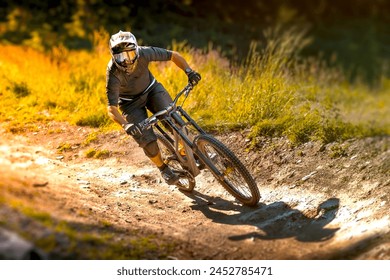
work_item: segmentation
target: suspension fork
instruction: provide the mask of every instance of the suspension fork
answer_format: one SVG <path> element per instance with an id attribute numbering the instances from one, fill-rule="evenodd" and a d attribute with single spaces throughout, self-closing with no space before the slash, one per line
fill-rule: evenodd
<path id="1" fill-rule="evenodd" d="M 195 128 L 200 134 L 206 134 L 206 133 L 195 121 L 195 120 L 190 117 L 184 110 L 181 106 L 177 106 L 175 111 L 169 113 L 169 117 L 164 117 L 161 121 L 164 121 L 168 123 L 170 128 L 174 128 L 176 124 L 173 124 L 173 122 L 169 121 L 170 117 L 174 119 L 175 121 L 180 127 L 181 128 L 185 127 L 189 124 Z M 155 126 L 161 134 L 162 134 L 172 143 L 174 143 L 174 139 L 167 133 L 164 131 L 162 127 L 157 124 Z M 184 117 L 187 122 L 187 123 L 181 118 Z"/>
<path id="2" fill-rule="evenodd" d="M 206 133 L 195 121 L 195 120 L 190 117 L 184 110 L 180 105 L 179 107 L 178 105 L 177 110 L 188 122 L 190 124 L 201 134 L 206 134 Z"/>
<path id="3" fill-rule="evenodd" d="M 224 175 L 216 168 L 214 164 L 210 164 L 210 160 L 207 156 L 203 154 L 203 152 L 199 150 L 197 145 L 193 144 L 196 143 L 196 138 L 191 140 L 191 144 L 190 146 L 193 152 L 203 163 L 207 165 L 212 173 L 214 173 L 219 180 L 222 181 L 224 180 Z M 195 121 L 195 120 L 190 117 L 184 110 L 182 107 L 178 106 L 176 110 L 180 112 L 180 114 L 189 122 L 185 125 L 190 124 L 201 134 L 207 134 Z M 172 117 L 176 120 L 176 119 L 173 115 Z M 183 120 L 180 121 L 183 122 Z"/>
<path id="4" fill-rule="evenodd" d="M 176 109 L 163 118 L 162 121 L 165 121 L 172 130 L 173 139 L 170 134 L 163 130 L 161 126 L 157 124 L 155 126 L 166 138 L 174 147 L 177 156 L 182 164 L 188 168 L 194 177 L 198 175 L 200 171 L 194 159 L 194 153 L 198 156 L 198 152 L 197 147 L 194 143 L 194 139 L 187 133 L 187 126 L 189 125 L 196 129 L 200 134 L 207 134 L 179 105 Z M 180 153 L 179 150 L 179 143 L 180 139 L 184 147 L 186 155 L 185 159 Z M 204 155 L 200 153 L 203 161 L 207 160 Z"/>

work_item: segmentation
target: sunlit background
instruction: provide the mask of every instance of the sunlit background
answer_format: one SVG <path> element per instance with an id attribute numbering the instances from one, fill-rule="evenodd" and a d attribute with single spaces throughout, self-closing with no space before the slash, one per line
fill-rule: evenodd
<path id="1" fill-rule="evenodd" d="M 194 94 L 189 110 L 206 127 L 237 129 L 250 128 L 253 136 L 287 136 L 293 143 L 301 143 L 314 139 L 326 142 L 389 133 L 389 37 L 389 22 L 390 8 L 387 1 L 378 0 L 368 1 L 310 1 L 306 0 L 246 1 L 244 5 L 235 1 L 165 1 L 160 0 L 142 1 L 78 1 L 16 1 L 2 2 L 0 8 L 0 70 L 2 107 L 0 111 L 0 119 L 8 122 L 8 130 L 16 132 L 21 129 L 19 125 L 23 121 L 23 129 L 34 129 L 35 121 L 65 120 L 75 124 L 98 127 L 113 125 L 106 115 L 105 70 L 109 58 L 108 37 L 119 30 L 131 30 L 137 37 L 140 44 L 164 47 L 180 51 L 203 76 L 203 81 Z M 153 71 L 173 95 L 185 84 L 185 76 L 165 64 L 152 66 Z M 211 114 L 210 108 L 220 114 Z"/>

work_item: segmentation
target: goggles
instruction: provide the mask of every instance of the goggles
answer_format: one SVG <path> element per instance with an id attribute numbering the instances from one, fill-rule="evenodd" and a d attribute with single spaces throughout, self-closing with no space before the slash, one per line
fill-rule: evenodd
<path id="1" fill-rule="evenodd" d="M 137 58 L 137 52 L 134 48 L 133 50 L 126 50 L 124 51 L 113 55 L 115 60 L 119 65 L 124 66 L 130 65 L 134 64 Z"/>

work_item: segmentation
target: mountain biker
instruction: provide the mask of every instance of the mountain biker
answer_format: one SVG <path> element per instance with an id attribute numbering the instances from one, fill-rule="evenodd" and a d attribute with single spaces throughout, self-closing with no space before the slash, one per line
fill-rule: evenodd
<path id="1" fill-rule="evenodd" d="M 157 47 L 147 46 L 139 46 L 135 36 L 130 32 L 119 31 L 111 36 L 109 43 L 110 52 L 112 57 L 107 66 L 106 79 L 106 92 L 108 100 L 108 114 L 114 121 L 121 125 L 127 134 L 132 136 L 143 150 L 145 154 L 159 169 L 166 183 L 172 185 L 176 183 L 179 179 L 177 175 L 164 163 L 157 142 L 157 138 L 152 129 L 142 130 L 137 124 L 147 118 L 147 109 L 153 113 L 162 110 L 172 102 L 172 99 L 162 84 L 155 79 L 148 67 L 150 62 L 155 61 L 172 61 L 177 66 L 185 72 L 188 77 L 189 82 L 195 85 L 201 80 L 200 74 L 191 69 L 188 63 L 178 52 Z"/>

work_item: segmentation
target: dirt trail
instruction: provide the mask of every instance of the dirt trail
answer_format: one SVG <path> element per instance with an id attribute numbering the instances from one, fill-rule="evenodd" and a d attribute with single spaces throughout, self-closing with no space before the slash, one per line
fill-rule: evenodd
<path id="1" fill-rule="evenodd" d="M 60 123 L 41 125 L 38 132 L 13 134 L 0 131 L 0 185 L 3 197 L 0 211 L 1 225 L 21 233 L 29 231 L 28 238 L 38 245 L 42 238 L 52 233 L 16 210 L 17 203 L 49 214 L 55 221 L 65 221 L 80 228 L 99 233 L 112 233 L 116 241 L 126 244 L 131 237 L 149 236 L 158 247 L 138 256 L 142 258 L 203 259 L 390 259 L 390 220 L 389 216 L 390 164 L 390 137 L 380 137 L 323 146 L 317 143 L 308 143 L 299 147 L 292 148 L 285 139 L 260 139 L 255 151 L 248 148 L 250 144 L 243 134 L 238 133 L 217 136 L 235 151 L 255 176 L 262 196 L 259 206 L 253 208 L 243 207 L 232 199 L 205 170 L 197 179 L 197 184 L 192 194 L 183 193 L 163 182 L 158 172 L 132 140 L 120 132 L 98 134 L 96 138 L 91 138 L 92 129 L 75 127 Z M 48 258 L 89 258 L 64 250 L 68 241 L 57 236 L 55 245 L 48 254 Z M 99 159 L 86 157 L 85 152 L 91 148 L 110 151 L 108 157 Z"/>

